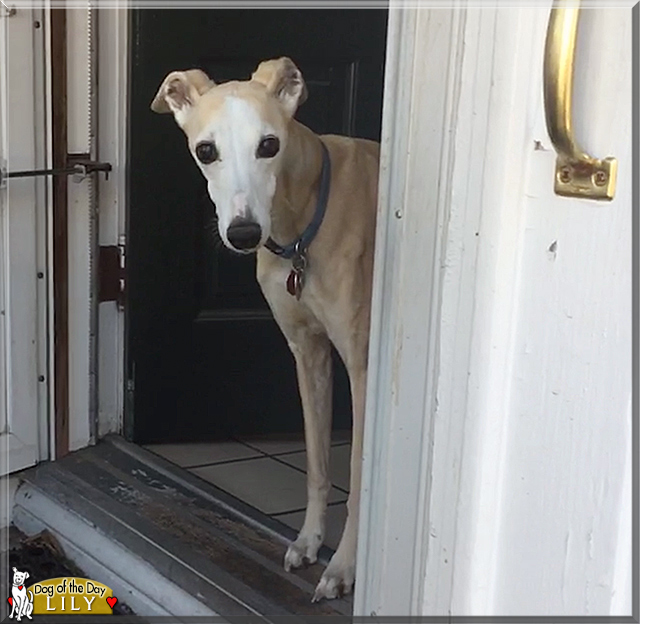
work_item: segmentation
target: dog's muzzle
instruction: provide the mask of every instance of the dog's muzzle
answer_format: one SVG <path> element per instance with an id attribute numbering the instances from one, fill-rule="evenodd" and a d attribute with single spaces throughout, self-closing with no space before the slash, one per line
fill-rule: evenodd
<path id="1" fill-rule="evenodd" d="M 236 218 L 230 225 L 227 230 L 227 239 L 236 249 L 243 250 L 249 250 L 257 247 L 260 243 L 262 235 L 262 231 L 261 227 L 258 223 L 242 218 Z"/>

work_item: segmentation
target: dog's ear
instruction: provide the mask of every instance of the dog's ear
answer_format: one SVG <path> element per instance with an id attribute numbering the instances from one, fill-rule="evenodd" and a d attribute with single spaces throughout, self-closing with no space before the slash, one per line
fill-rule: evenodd
<path id="1" fill-rule="evenodd" d="M 151 104 L 151 109 L 157 113 L 173 113 L 180 126 L 188 109 L 194 106 L 200 97 L 216 84 L 201 70 L 194 69 L 185 71 L 176 71 L 169 73 L 161 85 Z"/>
<path id="2" fill-rule="evenodd" d="M 16 568 L 17 567 L 14 567 L 12 568 L 14 572 L 18 572 Z"/>
<path id="3" fill-rule="evenodd" d="M 30 574 L 27 572 L 25 572 L 24 575 L 24 579 L 28 578 L 29 576 L 30 578 Z"/>
<path id="4" fill-rule="evenodd" d="M 263 84 L 271 94 L 275 96 L 289 115 L 293 116 L 299 105 L 305 102 L 308 95 L 307 88 L 301 73 L 292 60 L 287 57 L 261 62 L 250 80 Z"/>

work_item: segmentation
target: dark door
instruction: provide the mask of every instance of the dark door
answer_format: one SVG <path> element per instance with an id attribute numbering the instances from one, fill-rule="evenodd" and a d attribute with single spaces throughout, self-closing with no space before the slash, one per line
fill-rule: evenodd
<path id="1" fill-rule="evenodd" d="M 387 16 L 386 10 L 141 10 L 133 12 L 130 113 L 127 338 L 127 434 L 137 442 L 215 440 L 234 435 L 300 431 L 302 419 L 293 358 L 256 283 L 254 256 L 240 257 L 226 250 L 216 236 L 214 208 L 206 193 L 205 181 L 188 153 L 185 136 L 171 117 L 153 114 L 148 107 L 165 75 L 172 70 L 201 68 L 217 82 L 233 79 L 248 79 L 260 61 L 286 55 L 296 62 L 307 82 L 310 98 L 297 112 L 297 118 L 318 133 L 337 133 L 379 140 Z M 341 362 L 335 355 L 334 428 L 343 429 L 351 425 L 349 383 Z"/>

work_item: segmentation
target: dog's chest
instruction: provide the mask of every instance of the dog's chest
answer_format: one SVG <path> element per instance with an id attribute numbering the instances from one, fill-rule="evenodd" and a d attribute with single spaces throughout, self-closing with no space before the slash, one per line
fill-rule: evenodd
<path id="1" fill-rule="evenodd" d="M 274 257 L 261 262 L 258 258 L 258 272 L 257 276 L 260 286 L 278 321 L 285 319 L 294 319 L 299 315 L 304 318 L 308 316 L 326 326 L 327 316 L 323 309 L 322 302 L 322 294 L 319 290 L 321 286 L 316 268 L 308 262 L 301 280 L 302 287 L 299 299 L 290 292 L 294 273 L 291 261 Z"/>

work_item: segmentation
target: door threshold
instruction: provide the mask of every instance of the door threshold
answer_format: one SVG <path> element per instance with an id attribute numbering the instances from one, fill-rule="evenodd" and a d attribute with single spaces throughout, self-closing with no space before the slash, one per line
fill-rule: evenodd
<path id="1" fill-rule="evenodd" d="M 97 446 L 78 451 L 56 462 L 45 463 L 21 473 L 22 482 L 16 494 L 13 521 L 18 528 L 29 535 L 48 529 L 60 542 L 70 560 L 95 579 L 111 587 L 115 595 L 133 608 L 139 618 L 172 617 L 179 620 L 198 619 L 243 622 L 308 622 L 314 620 L 351 622 L 352 604 L 350 597 L 311 604 L 312 593 L 332 552 L 324 547 L 316 565 L 289 573 L 282 566 L 285 548 L 297 536 L 296 531 L 166 460 L 115 435 L 102 440 Z"/>

